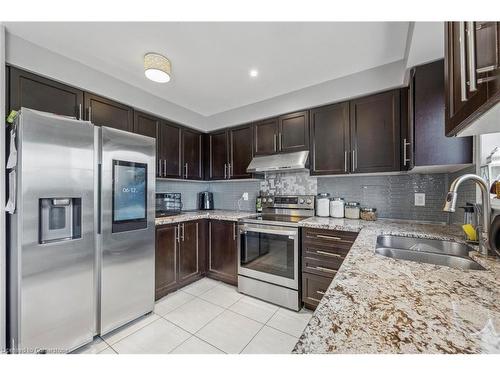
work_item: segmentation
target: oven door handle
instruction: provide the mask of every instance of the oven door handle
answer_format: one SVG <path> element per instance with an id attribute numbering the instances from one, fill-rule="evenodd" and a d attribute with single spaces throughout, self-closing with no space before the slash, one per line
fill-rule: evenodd
<path id="1" fill-rule="evenodd" d="M 297 236 L 297 231 L 292 231 L 273 229 L 267 229 L 259 228 L 245 227 L 240 230 L 240 234 L 246 234 L 247 232 L 251 232 L 269 234 L 273 234 L 287 236 Z"/>

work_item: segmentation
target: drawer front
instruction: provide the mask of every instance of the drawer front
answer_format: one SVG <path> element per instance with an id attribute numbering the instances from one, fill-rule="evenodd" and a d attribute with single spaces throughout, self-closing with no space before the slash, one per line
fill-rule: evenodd
<path id="1" fill-rule="evenodd" d="M 302 299 L 304 303 L 311 307 L 317 307 L 321 299 L 331 283 L 331 279 L 307 273 L 302 273 Z"/>
<path id="2" fill-rule="evenodd" d="M 332 279 L 334 278 L 339 268 L 342 263 L 342 260 L 334 261 L 330 262 L 326 262 L 323 260 L 316 258 L 312 258 L 304 256 L 302 260 L 302 271 L 305 272 L 310 273 Z"/>
<path id="3" fill-rule="evenodd" d="M 345 246 L 340 246 L 336 245 L 328 246 L 324 244 L 320 243 L 315 243 L 305 242 L 302 246 L 302 255 L 315 258 L 322 259 L 328 262 L 329 261 L 343 260 L 349 252 L 351 245 Z"/>
<path id="4" fill-rule="evenodd" d="M 350 248 L 350 247 L 357 237 L 358 233 L 354 232 L 341 231 L 329 230 L 310 228 L 303 228 L 303 242 L 308 243 L 322 243 L 328 245 L 333 245 Z"/>

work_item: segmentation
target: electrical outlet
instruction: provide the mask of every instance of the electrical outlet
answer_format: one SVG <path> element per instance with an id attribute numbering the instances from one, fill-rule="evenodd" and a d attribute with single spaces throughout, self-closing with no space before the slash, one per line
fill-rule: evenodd
<path id="1" fill-rule="evenodd" d="M 244 201 L 248 201 L 249 197 L 248 192 L 244 192 L 242 196 L 242 197 Z"/>
<path id="2" fill-rule="evenodd" d="M 425 193 L 415 193 L 414 198 L 414 205 L 417 206 L 425 206 Z"/>

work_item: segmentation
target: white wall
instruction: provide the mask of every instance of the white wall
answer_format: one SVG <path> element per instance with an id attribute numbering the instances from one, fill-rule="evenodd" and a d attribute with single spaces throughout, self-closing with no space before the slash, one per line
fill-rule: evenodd
<path id="1" fill-rule="evenodd" d="M 6 32 L 6 54 L 5 58 L 8 63 L 36 73 L 83 89 L 115 100 L 134 107 L 194 128 L 204 129 L 205 117 L 187 109 L 157 97 L 129 84 L 94 69 L 75 60 L 70 59 L 29 42 Z"/>
<path id="2" fill-rule="evenodd" d="M 429 62 L 444 58 L 444 22 L 415 22 L 409 46 L 407 61 L 407 67 L 409 68 Z"/>
<path id="3" fill-rule="evenodd" d="M 0 186 L 3 186 L 0 190 L 0 354 L 5 347 L 6 331 L 6 263 L 6 239 L 5 234 L 6 230 L 5 221 L 5 189 L 3 188 L 5 185 L 5 133 L 2 129 L 0 133 L 0 163 L 2 171 L 0 174 Z M 0 23 L 0 117 L 2 126 L 5 122 L 5 80 L 5 27 Z"/>

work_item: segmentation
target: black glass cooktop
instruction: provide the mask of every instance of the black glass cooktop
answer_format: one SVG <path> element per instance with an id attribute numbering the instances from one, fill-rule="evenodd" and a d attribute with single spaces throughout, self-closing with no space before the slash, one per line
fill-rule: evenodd
<path id="1" fill-rule="evenodd" d="M 308 217 L 298 216 L 283 215 L 269 214 L 261 214 L 254 218 L 253 219 L 261 221 L 272 221 L 279 222 L 296 223 L 300 222 L 300 221 L 305 219 Z"/>

